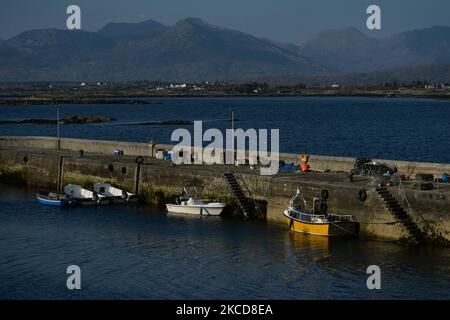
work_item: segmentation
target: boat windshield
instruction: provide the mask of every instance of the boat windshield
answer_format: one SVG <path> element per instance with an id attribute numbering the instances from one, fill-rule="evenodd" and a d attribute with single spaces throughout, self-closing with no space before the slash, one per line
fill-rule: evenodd
<path id="1" fill-rule="evenodd" d="M 187 204 L 190 205 L 203 205 L 203 202 L 201 198 L 196 197 L 192 197 L 188 200 Z"/>

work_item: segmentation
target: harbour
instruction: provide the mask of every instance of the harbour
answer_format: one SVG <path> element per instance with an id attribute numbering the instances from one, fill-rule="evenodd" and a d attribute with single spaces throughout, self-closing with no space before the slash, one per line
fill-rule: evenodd
<path id="1" fill-rule="evenodd" d="M 387 299 L 449 299 L 448 285 L 450 256 L 447 248 L 406 246 L 388 242 L 317 237 L 287 232 L 286 226 L 260 223 L 244 223 L 239 219 L 215 217 L 199 217 L 166 215 L 164 211 L 154 207 L 130 207 L 116 206 L 71 208 L 67 210 L 44 207 L 33 201 L 35 188 L 11 187 L 2 184 L 0 204 L 1 232 L 0 273 L 2 280 L 0 297 L 11 299 L 127 299 L 131 298 L 154 299 Z M 82 268 L 82 290 L 70 291 L 66 289 L 65 268 L 74 262 Z M 373 264 L 380 265 L 383 271 L 382 290 L 366 290 L 366 267 Z"/>
<path id="2" fill-rule="evenodd" d="M 309 202 L 324 189 L 330 194 L 329 211 L 338 214 L 352 215 L 356 220 L 361 221 L 360 235 L 369 238 L 397 241 L 412 239 L 423 233 L 427 242 L 447 245 L 449 238 L 449 221 L 446 209 L 450 200 L 450 190 L 444 182 L 437 190 L 422 190 L 413 184 L 409 186 L 393 186 L 388 189 L 370 185 L 370 177 L 360 177 L 349 181 L 347 172 L 353 167 L 355 159 L 311 156 L 310 165 L 316 172 L 299 173 L 281 172 L 274 176 L 261 176 L 247 165 L 173 165 L 172 161 L 156 159 L 151 144 L 107 141 L 42 137 L 1 137 L 0 142 L 0 158 L 2 162 L 1 178 L 61 191 L 68 183 L 92 188 L 96 182 L 108 182 L 141 196 L 146 203 L 163 207 L 178 197 L 186 184 L 194 184 L 202 188 L 204 196 L 228 203 L 232 214 L 245 212 L 247 204 L 241 201 L 236 191 L 243 194 L 246 201 L 250 201 L 262 220 L 275 223 L 284 222 L 283 212 L 292 196 L 300 188 Z M 449 166 L 439 164 L 398 162 L 399 174 L 412 169 L 437 175 L 449 170 Z M 386 200 L 387 195 L 402 211 L 395 211 Z M 122 149 L 124 155 L 114 155 L 114 149 Z M 295 155 L 283 154 L 286 159 L 296 159 Z M 363 200 L 360 195 L 362 189 L 366 195 Z M 232 184 L 238 186 L 239 190 L 233 190 Z M 406 215 L 407 220 L 400 219 Z"/>
<path id="3" fill-rule="evenodd" d="M 56 126 L 43 124 L 0 125 L 1 241 L 2 248 L 0 270 L 4 285 L 0 291 L 2 298 L 45 299 L 62 298 L 97 299 L 107 298 L 180 299 L 439 299 L 448 297 L 450 222 L 448 216 L 450 189 L 447 182 L 433 182 L 432 190 L 422 190 L 420 181 L 415 180 L 417 173 L 440 178 L 450 171 L 447 153 L 439 152 L 446 142 L 431 152 L 425 152 L 434 138 L 432 134 L 417 143 L 415 151 L 398 153 L 405 145 L 402 130 L 385 144 L 363 131 L 359 153 L 353 153 L 356 141 L 345 139 L 332 144 L 319 134 L 315 140 L 309 137 L 318 130 L 309 122 L 305 140 L 291 139 L 300 136 L 300 131 L 281 129 L 282 146 L 279 172 L 273 176 L 262 176 L 258 167 L 253 168 L 247 164 L 173 164 L 167 154 L 174 146 L 167 137 L 177 125 L 123 126 L 119 124 L 147 120 L 160 122 L 190 105 L 187 120 L 203 119 L 207 127 L 216 126 L 225 131 L 231 124 L 226 118 L 235 109 L 237 128 L 251 126 L 245 106 L 254 111 L 257 105 L 272 104 L 274 99 L 206 99 L 196 108 L 197 99 L 176 99 L 143 107 L 139 105 L 112 105 L 110 114 L 120 123 L 69 124 L 59 127 L 60 137 L 55 136 Z M 327 214 L 348 215 L 359 223 L 358 236 L 333 237 L 302 233 L 284 214 L 292 198 L 299 189 L 309 207 L 313 207 L 314 199 L 327 192 Z M 202 198 L 226 204 L 220 217 L 197 211 L 195 215 L 167 212 L 167 204 L 175 204 L 187 185 L 201 189 Z M 43 191 L 64 195 L 71 184 L 99 194 L 107 194 L 105 201 L 63 208 L 39 204 L 35 196 Z M 373 158 L 371 162 L 395 166 L 403 180 L 380 188 L 371 177 L 357 174 L 349 178 L 362 154 Z M 53 118 L 56 106 L 12 107 L 2 110 L 5 119 L 15 119 L 25 109 L 27 118 Z M 74 262 L 83 269 L 83 285 L 80 291 L 67 291 L 61 271 Z M 382 290 L 367 290 L 367 265 L 380 265 L 383 271 Z M 382 127 L 386 117 L 376 105 L 385 100 L 350 98 L 354 101 L 369 103 L 368 110 L 377 114 L 373 127 Z M 394 113 L 413 112 L 423 100 L 388 100 L 393 102 Z M 427 123 L 445 117 L 447 102 L 430 101 L 430 108 L 436 103 Z M 308 172 L 302 172 L 299 163 L 306 142 L 309 150 L 324 150 L 325 155 L 308 154 Z M 102 113 L 102 106 L 76 105 L 77 111 L 88 118 Z M 335 105 L 348 100 L 341 98 L 307 98 L 320 108 L 321 103 Z M 304 97 L 275 100 L 292 108 L 295 103 L 301 109 L 305 102 Z M 269 125 L 266 112 L 253 112 L 255 125 Z M 348 114 L 335 120 L 345 122 L 333 135 L 354 133 L 355 128 L 345 128 Z M 74 113 L 74 106 L 60 105 L 62 118 Z M 221 109 L 212 115 L 202 112 L 218 102 Z M 140 199 L 136 204 L 124 200 L 123 191 Z M 275 126 L 286 121 L 283 114 L 271 119 Z M 109 186 L 122 190 L 108 193 Z M 316 115 L 331 111 L 327 106 Z M 323 219 L 319 214 L 307 219 Z"/>

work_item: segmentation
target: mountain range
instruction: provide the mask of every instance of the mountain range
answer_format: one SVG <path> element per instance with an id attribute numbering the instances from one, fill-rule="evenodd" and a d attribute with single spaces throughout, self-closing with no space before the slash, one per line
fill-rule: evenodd
<path id="1" fill-rule="evenodd" d="M 418 66 L 433 66 L 450 64 L 450 27 L 434 27 L 400 33 L 383 39 L 373 38 L 354 28 L 321 32 L 298 45 L 281 43 L 259 38 L 245 33 L 212 25 L 195 18 L 187 18 L 170 27 L 151 20 L 139 23 L 110 23 L 96 32 L 43 29 L 27 31 L 7 40 L 0 40 L 0 82 L 21 81 L 117 81 L 150 80 L 186 82 L 213 81 L 217 80 L 240 82 L 267 79 L 322 77 L 322 78 L 353 74 L 366 73 L 398 68 L 411 68 L 412 78 Z M 421 68 L 420 77 L 433 76 Z"/>
<path id="2" fill-rule="evenodd" d="M 355 28 L 347 28 L 339 30 L 332 30 L 321 32 L 300 44 L 298 54 L 330 67 L 339 72 L 345 73 L 379 71 L 392 68 L 405 67 L 414 67 L 422 65 L 450 64 L 450 27 L 435 26 L 430 28 L 404 32 L 382 39 L 370 37 Z"/>

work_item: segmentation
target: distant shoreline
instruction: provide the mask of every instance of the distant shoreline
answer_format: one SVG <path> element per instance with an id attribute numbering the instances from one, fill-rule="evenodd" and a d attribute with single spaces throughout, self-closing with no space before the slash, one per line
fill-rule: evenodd
<path id="1" fill-rule="evenodd" d="M 145 101 L 141 99 L 150 98 L 174 98 L 249 97 L 253 98 L 260 97 L 357 97 L 380 98 L 409 98 L 450 100 L 450 86 L 433 88 L 427 87 L 391 87 L 387 86 L 355 87 L 340 86 L 336 88 L 328 87 L 282 86 L 273 86 L 263 83 L 256 83 L 244 84 L 223 84 L 183 85 L 183 87 L 174 87 L 166 85 L 137 84 L 113 84 L 105 86 L 93 86 L 79 87 L 61 84 L 54 87 L 49 87 L 42 84 L 37 86 L 26 84 L 20 84 L 9 86 L 0 84 L 0 106 L 80 104 L 119 104 L 136 105 L 153 104 L 158 102 Z"/>
<path id="2" fill-rule="evenodd" d="M 410 95 L 376 94 L 302 94 L 288 95 L 284 94 L 252 95 L 208 94 L 210 95 L 193 95 L 174 94 L 170 95 L 157 95 L 131 96 L 136 99 L 155 98 L 229 98 L 261 98 L 306 97 L 342 97 L 381 98 L 393 98 L 432 99 L 450 101 L 450 96 L 446 95 Z M 0 106 L 18 106 L 47 105 L 87 104 L 98 105 L 110 104 L 139 105 L 150 105 L 155 103 L 148 102 L 140 100 L 129 99 L 125 100 L 121 100 L 89 98 L 81 100 L 73 99 L 32 99 L 32 100 L 25 98 L 5 99 L 0 96 Z"/>
<path id="3" fill-rule="evenodd" d="M 111 99 L 112 97 L 108 99 L 102 98 L 83 98 L 65 99 L 57 97 L 52 98 L 47 97 L 43 98 L 35 97 L 31 98 L 27 97 L 7 98 L 0 97 L 0 105 L 12 106 L 21 105 L 49 105 L 72 104 L 128 104 L 141 105 L 148 104 L 147 102 L 139 100 L 129 100 Z"/>

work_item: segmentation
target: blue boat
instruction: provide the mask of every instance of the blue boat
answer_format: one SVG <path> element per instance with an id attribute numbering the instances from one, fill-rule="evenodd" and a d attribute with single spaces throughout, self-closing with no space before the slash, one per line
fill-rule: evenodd
<path id="1" fill-rule="evenodd" d="M 76 200 L 74 200 L 67 196 L 54 193 L 50 192 L 41 192 L 36 194 L 37 201 L 43 205 L 61 207 L 68 207 L 76 205 Z"/>

